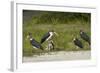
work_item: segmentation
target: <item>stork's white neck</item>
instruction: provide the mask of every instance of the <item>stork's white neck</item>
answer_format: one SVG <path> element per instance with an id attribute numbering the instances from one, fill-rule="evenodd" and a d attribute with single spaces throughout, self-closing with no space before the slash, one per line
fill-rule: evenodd
<path id="1" fill-rule="evenodd" d="M 83 32 L 80 32 L 81 35 Z"/>
<path id="2" fill-rule="evenodd" d="M 51 39 L 53 35 L 53 32 L 49 32 L 50 35 L 47 40 Z"/>
<path id="3" fill-rule="evenodd" d="M 30 38 L 30 42 L 32 39 L 33 38 Z"/>
<path id="4" fill-rule="evenodd" d="M 75 39 L 74 37 L 73 41 L 77 40 Z"/>
<path id="5" fill-rule="evenodd" d="M 49 32 L 50 35 L 53 35 L 53 32 Z"/>

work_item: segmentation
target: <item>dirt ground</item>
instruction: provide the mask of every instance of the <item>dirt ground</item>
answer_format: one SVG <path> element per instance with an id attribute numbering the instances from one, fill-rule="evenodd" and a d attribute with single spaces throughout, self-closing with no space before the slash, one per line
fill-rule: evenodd
<path id="1" fill-rule="evenodd" d="M 68 52 L 64 51 L 61 51 L 57 52 L 53 52 L 47 53 L 40 55 L 36 56 L 38 55 L 35 55 L 31 57 L 23 57 L 22 61 L 24 62 L 22 63 L 27 62 L 38 62 L 51 61 L 60 61 L 67 60 L 65 61 L 70 60 L 84 60 L 92 58 L 91 57 L 91 51 L 76 51 L 72 52 L 74 51 Z"/>

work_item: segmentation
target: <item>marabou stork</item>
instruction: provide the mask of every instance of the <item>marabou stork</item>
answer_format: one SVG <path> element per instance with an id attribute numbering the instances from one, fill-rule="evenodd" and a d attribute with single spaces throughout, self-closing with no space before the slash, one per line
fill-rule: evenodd
<path id="1" fill-rule="evenodd" d="M 28 39 L 29 37 L 30 43 L 31 44 L 33 48 L 38 49 L 44 50 L 43 49 L 43 48 L 40 43 L 36 41 L 36 40 L 32 38 L 32 33 L 29 33 L 27 37 Z"/>

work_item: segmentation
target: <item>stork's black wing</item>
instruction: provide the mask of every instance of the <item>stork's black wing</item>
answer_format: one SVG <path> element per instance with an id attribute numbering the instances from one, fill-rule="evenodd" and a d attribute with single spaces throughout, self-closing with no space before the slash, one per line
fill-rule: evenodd
<path id="1" fill-rule="evenodd" d="M 50 35 L 49 32 L 45 34 L 42 38 L 40 43 L 42 44 Z"/>
<path id="2" fill-rule="evenodd" d="M 43 50 L 43 48 L 39 42 L 38 42 L 34 39 L 33 39 L 29 42 L 33 45 L 31 46 L 35 46 L 35 47 L 40 49 Z"/>
<path id="3" fill-rule="evenodd" d="M 84 31 L 81 35 L 80 33 L 81 38 L 86 41 L 90 44 L 90 38 Z"/>
<path id="4" fill-rule="evenodd" d="M 83 48 L 82 42 L 79 40 L 77 38 L 74 42 L 75 45 L 81 48 Z"/>

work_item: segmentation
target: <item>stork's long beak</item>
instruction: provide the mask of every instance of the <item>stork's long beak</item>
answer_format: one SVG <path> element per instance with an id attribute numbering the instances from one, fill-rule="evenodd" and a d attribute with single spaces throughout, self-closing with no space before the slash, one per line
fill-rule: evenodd
<path id="1" fill-rule="evenodd" d="M 58 33 L 54 32 L 55 35 L 59 36 Z"/>

